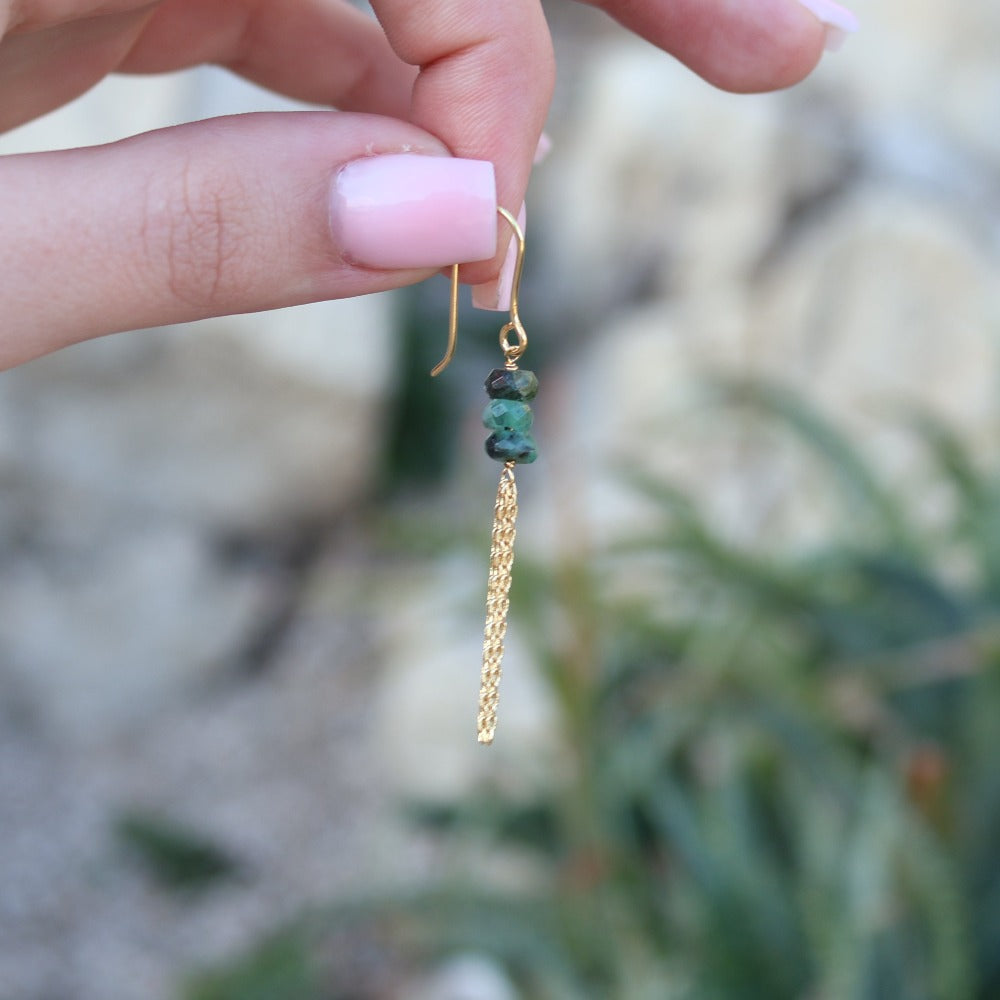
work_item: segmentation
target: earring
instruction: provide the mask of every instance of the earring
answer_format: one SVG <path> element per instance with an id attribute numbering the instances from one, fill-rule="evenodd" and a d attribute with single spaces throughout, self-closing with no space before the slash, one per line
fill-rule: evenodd
<path id="1" fill-rule="evenodd" d="M 477 731 L 478 743 L 491 745 L 495 735 L 504 643 L 506 635 L 518 508 L 514 466 L 535 462 L 538 450 L 531 434 L 533 416 L 529 403 L 537 393 L 538 383 L 535 373 L 518 368 L 518 361 L 527 348 L 528 339 L 519 315 L 519 292 L 525 247 L 524 235 L 514 216 L 502 207 L 497 210 L 512 228 L 517 250 L 512 286 L 509 319 L 499 332 L 499 342 L 504 358 L 504 366 L 491 371 L 484 385 L 489 399 L 483 414 L 483 424 L 491 432 L 485 443 L 486 454 L 503 463 L 494 510 L 487 594 Z M 457 342 L 458 264 L 452 267 L 448 345 L 444 356 L 431 372 L 432 377 L 440 374 L 452 360 Z"/>

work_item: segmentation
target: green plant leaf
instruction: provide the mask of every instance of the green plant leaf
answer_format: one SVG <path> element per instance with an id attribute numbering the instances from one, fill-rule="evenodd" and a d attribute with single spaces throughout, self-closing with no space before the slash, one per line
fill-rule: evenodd
<path id="1" fill-rule="evenodd" d="M 242 868 L 232 854 L 201 833 L 159 814 L 131 810 L 118 818 L 114 830 L 116 838 L 120 844 L 141 861 L 145 869 L 160 885 L 170 889 L 202 889 L 222 879 L 235 877 Z"/>

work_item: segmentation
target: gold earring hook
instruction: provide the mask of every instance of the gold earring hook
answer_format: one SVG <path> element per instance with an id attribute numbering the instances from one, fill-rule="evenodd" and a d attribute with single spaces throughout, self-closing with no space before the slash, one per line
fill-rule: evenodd
<path id="1" fill-rule="evenodd" d="M 519 316 L 519 292 L 525 249 L 525 236 L 517 220 L 507 209 L 500 206 L 497 210 L 512 228 L 517 247 L 516 258 L 511 290 L 510 319 L 500 332 L 500 342 L 508 366 L 515 366 L 517 360 L 527 347 L 527 336 Z M 440 374 L 452 361 L 457 343 L 459 268 L 457 264 L 452 266 L 448 338 L 446 351 L 442 359 L 430 372 L 432 377 Z M 512 332 L 516 334 L 516 341 L 511 344 L 509 336 Z"/>
<path id="2" fill-rule="evenodd" d="M 459 280 L 459 264 L 452 265 L 449 317 L 448 340 L 445 355 L 429 373 L 433 377 L 439 375 L 450 363 L 453 358 L 457 342 L 457 324 Z"/>

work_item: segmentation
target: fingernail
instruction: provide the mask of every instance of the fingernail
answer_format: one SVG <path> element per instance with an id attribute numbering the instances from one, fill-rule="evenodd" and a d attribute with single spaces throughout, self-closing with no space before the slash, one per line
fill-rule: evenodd
<path id="1" fill-rule="evenodd" d="M 543 162 L 548 156 L 552 148 L 552 142 L 551 138 L 546 132 L 542 132 L 539 138 L 534 156 L 533 163 L 536 166 Z"/>
<path id="2" fill-rule="evenodd" d="M 426 268 L 488 259 L 495 253 L 497 237 L 496 187 L 492 162 L 411 154 L 371 156 L 348 163 L 335 176 L 330 197 L 330 223 L 334 242 L 348 260 L 370 267 L 385 269 Z"/>
<path id="3" fill-rule="evenodd" d="M 798 0 L 798 2 L 813 14 L 826 27 L 826 51 L 835 51 L 841 48 L 848 35 L 857 31 L 859 27 L 859 21 L 853 12 L 832 0 Z"/>
<path id="4" fill-rule="evenodd" d="M 472 287 L 472 303 L 475 308 L 494 311 L 507 311 L 510 307 L 514 274 L 516 266 L 518 246 L 513 234 L 511 238 L 503 264 L 496 280 Z M 526 208 L 523 203 L 516 218 L 523 234 L 526 226 Z"/>

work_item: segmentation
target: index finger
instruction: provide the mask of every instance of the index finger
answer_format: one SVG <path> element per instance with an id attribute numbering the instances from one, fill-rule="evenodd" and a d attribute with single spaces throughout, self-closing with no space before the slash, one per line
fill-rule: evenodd
<path id="1" fill-rule="evenodd" d="M 552 95 L 555 74 L 554 59 L 547 25 L 538 0 L 511 0 L 458 3 L 453 0 L 374 0 L 372 6 L 393 49 L 401 59 L 420 69 L 413 91 L 410 121 L 441 139 L 456 157 L 493 161 L 496 171 L 498 202 L 516 214 L 523 202 L 534 155 Z M 465 265 L 462 279 L 473 284 L 492 279 L 511 234 L 507 227 L 499 226 L 497 256 L 493 262 Z"/>

